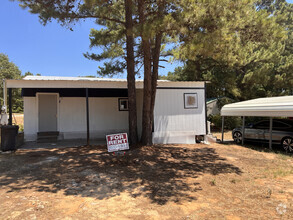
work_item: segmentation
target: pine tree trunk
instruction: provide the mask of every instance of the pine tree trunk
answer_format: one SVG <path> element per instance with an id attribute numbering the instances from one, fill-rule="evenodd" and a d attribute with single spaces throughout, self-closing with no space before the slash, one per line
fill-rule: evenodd
<path id="1" fill-rule="evenodd" d="M 151 46 L 149 36 L 146 36 L 145 32 L 144 31 L 145 14 L 144 3 L 145 5 L 144 0 L 138 0 L 139 21 L 141 25 L 142 31 L 141 29 L 142 49 L 143 53 L 144 73 L 144 85 L 143 104 L 142 127 L 142 134 L 141 141 L 143 145 L 151 145 L 152 143 L 152 113 L 151 109 L 152 91 L 152 85 L 151 81 L 152 77 L 151 78 L 152 71 L 151 66 Z"/>
<path id="2" fill-rule="evenodd" d="M 157 86 L 158 75 L 159 63 L 160 53 L 162 37 L 162 33 L 160 33 L 156 35 L 155 43 L 155 47 L 153 50 L 153 64 L 152 77 L 152 81 L 151 106 L 151 122 L 154 123 L 154 110 L 156 94 Z"/>
<path id="3" fill-rule="evenodd" d="M 137 144 L 138 139 L 137 130 L 137 119 L 136 102 L 136 98 L 135 75 L 135 71 L 134 48 L 133 26 L 132 13 L 132 0 L 125 0 L 125 16 L 126 20 L 125 24 L 126 30 L 126 43 L 127 59 L 126 57 L 127 65 L 127 75 L 128 97 L 128 105 L 129 110 L 128 114 L 129 122 L 129 141 L 131 145 L 133 145 Z"/>
<path id="4" fill-rule="evenodd" d="M 156 95 L 157 85 L 158 76 L 159 64 L 160 54 L 161 50 L 162 36 L 163 36 L 162 32 L 160 32 L 156 34 L 155 41 L 154 49 L 152 50 L 153 66 L 152 73 L 152 77 L 151 82 L 152 80 L 151 106 L 151 110 L 150 108 L 151 114 L 151 122 L 153 125 L 154 121 L 154 111 Z M 163 15 L 165 4 L 165 0 L 158 0 L 158 17 L 160 17 L 160 19 Z"/>

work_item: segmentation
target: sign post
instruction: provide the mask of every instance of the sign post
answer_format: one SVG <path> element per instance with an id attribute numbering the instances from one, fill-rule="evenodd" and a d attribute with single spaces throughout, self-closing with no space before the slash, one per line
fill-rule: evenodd
<path id="1" fill-rule="evenodd" d="M 129 145 L 127 135 L 127 133 L 121 133 L 119 134 L 115 134 L 107 135 L 106 138 L 107 142 L 107 146 L 108 152 L 113 152 L 118 151 L 129 150 Z"/>

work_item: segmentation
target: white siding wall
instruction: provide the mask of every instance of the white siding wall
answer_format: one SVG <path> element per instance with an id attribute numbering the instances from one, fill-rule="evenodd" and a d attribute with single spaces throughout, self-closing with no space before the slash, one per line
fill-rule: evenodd
<path id="1" fill-rule="evenodd" d="M 36 140 L 38 129 L 38 118 L 37 105 L 36 98 L 34 97 L 24 97 L 24 130 L 25 140 L 27 141 L 31 141 Z"/>
<path id="2" fill-rule="evenodd" d="M 138 89 L 136 95 L 137 99 L 136 97 L 137 103 L 136 102 L 137 106 L 137 117 L 138 133 L 138 138 L 142 137 L 141 136 L 142 130 L 142 116 L 143 100 L 143 91 L 142 89 Z"/>
<path id="3" fill-rule="evenodd" d="M 105 138 L 106 133 L 107 134 L 119 132 L 128 132 L 128 111 L 119 111 L 118 106 L 118 98 L 89 98 L 89 110 L 90 138 Z M 86 98 L 74 98 L 64 97 L 60 98 L 60 102 L 59 106 L 60 110 L 59 119 L 59 130 L 61 134 L 66 139 L 86 138 Z"/>
<path id="4" fill-rule="evenodd" d="M 220 111 L 217 104 L 217 100 L 212 102 L 211 102 L 207 104 L 207 116 L 212 115 L 216 115 L 220 113 Z"/>
<path id="5" fill-rule="evenodd" d="M 97 139 L 102 138 L 104 139 L 106 134 L 121 132 L 128 132 L 128 111 L 119 111 L 118 104 L 118 98 L 89 98 L 90 132 L 90 137 Z M 60 138 L 69 139 L 75 139 L 86 138 L 86 98 L 78 97 L 59 97 L 58 114 L 58 130 L 60 133 Z M 24 97 L 24 121 L 25 141 L 33 141 L 37 139 L 38 125 L 38 118 L 37 97 Z M 141 132 L 142 90 L 139 90 L 137 96 L 138 120 L 138 130 L 140 134 Z"/>
<path id="6" fill-rule="evenodd" d="M 203 89 L 158 89 L 157 94 L 154 115 L 154 130 L 153 137 L 154 143 L 195 143 L 195 135 L 205 135 L 205 98 Z M 128 132 L 128 111 L 119 111 L 118 106 L 118 98 L 89 98 L 90 129 L 90 133 L 91 138 L 105 138 L 105 134 L 120 132 Z M 86 138 L 86 113 L 85 98 L 79 98 L 59 97 L 58 114 L 58 130 L 60 133 L 60 138 L 68 139 L 81 138 Z M 38 129 L 38 118 L 37 97 L 24 97 L 24 125 L 25 141 L 31 141 L 36 140 Z M 198 94 L 198 109 L 184 109 L 183 93 L 193 93 L 195 92 Z M 138 133 L 140 138 L 142 127 L 141 129 L 143 98 L 143 90 L 137 89 L 137 101 Z"/>
<path id="7" fill-rule="evenodd" d="M 154 115 L 154 135 L 153 141 L 156 143 L 195 143 L 195 135 L 206 135 L 205 106 L 204 89 L 158 89 L 157 92 Z M 194 109 L 184 109 L 184 93 L 197 93 L 198 103 L 198 108 Z"/>

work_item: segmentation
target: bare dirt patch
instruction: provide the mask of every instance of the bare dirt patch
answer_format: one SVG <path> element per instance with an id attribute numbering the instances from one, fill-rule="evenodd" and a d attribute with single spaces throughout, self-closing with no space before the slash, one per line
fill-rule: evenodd
<path id="1" fill-rule="evenodd" d="M 233 140 L 232 133 L 233 132 L 229 130 L 225 130 L 224 135 L 224 140 Z M 222 139 L 222 135 L 221 131 L 217 131 L 212 133 L 214 137 L 215 137 L 220 140 Z"/>
<path id="2" fill-rule="evenodd" d="M 0 219 L 130 219 L 260 219 L 293 219 L 293 192 L 292 188 L 293 168 L 293 160 L 291 156 L 261 152 L 235 145 L 222 145 L 218 144 L 208 145 L 197 145 L 159 145 L 132 150 L 126 157 L 116 157 L 107 153 L 105 146 L 99 146 L 59 149 L 20 150 L 13 154 L 0 154 Z"/>
<path id="3" fill-rule="evenodd" d="M 12 120 L 13 118 L 13 123 L 20 126 L 23 126 L 24 118 L 24 114 L 22 113 L 13 113 Z"/>

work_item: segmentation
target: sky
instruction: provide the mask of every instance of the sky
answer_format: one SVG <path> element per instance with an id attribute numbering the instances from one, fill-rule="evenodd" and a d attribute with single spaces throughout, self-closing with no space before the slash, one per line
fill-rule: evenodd
<path id="1" fill-rule="evenodd" d="M 32 14 L 18 6 L 18 2 L 12 2 L 8 0 L 0 0 L 0 52 L 8 55 L 9 59 L 19 67 L 23 74 L 28 71 L 34 74 L 38 73 L 45 76 L 86 76 L 90 75 L 97 76 L 96 72 L 99 66 L 103 66 L 103 63 L 86 59 L 82 54 L 88 52 L 95 52 L 102 51 L 98 48 L 90 49 L 89 47 L 90 43 L 89 39 L 90 29 L 98 27 L 92 19 L 85 22 L 81 22 L 74 26 L 72 32 L 54 21 L 44 26 L 40 23 L 37 15 Z M 175 62 L 172 64 L 167 64 L 165 69 L 160 68 L 160 74 L 164 75 L 173 70 L 179 63 Z M 126 78 L 125 74 L 119 76 L 119 78 Z"/>
<path id="2" fill-rule="evenodd" d="M 90 29 L 98 27 L 92 19 L 85 22 L 80 22 L 74 26 L 74 31 L 71 31 L 61 26 L 55 21 L 51 22 L 44 26 L 39 22 L 38 16 L 32 14 L 18 6 L 18 2 L 12 2 L 8 0 L 0 0 L 0 52 L 8 55 L 9 59 L 19 67 L 23 74 L 28 71 L 34 74 L 38 73 L 45 76 L 86 76 L 90 75 L 97 76 L 96 72 L 99 66 L 103 66 L 103 63 L 89 60 L 84 57 L 83 53 L 88 52 L 92 52 L 96 53 L 102 50 L 96 48 L 90 50 L 89 45 L 90 44 L 89 37 Z M 173 71 L 176 66 L 180 65 L 179 61 L 174 63 L 166 64 L 165 67 L 160 69 L 160 75 L 166 75 L 169 71 Z M 127 78 L 124 73 L 120 78 Z M 293 3 L 293 0 L 288 0 L 288 2 Z"/>

